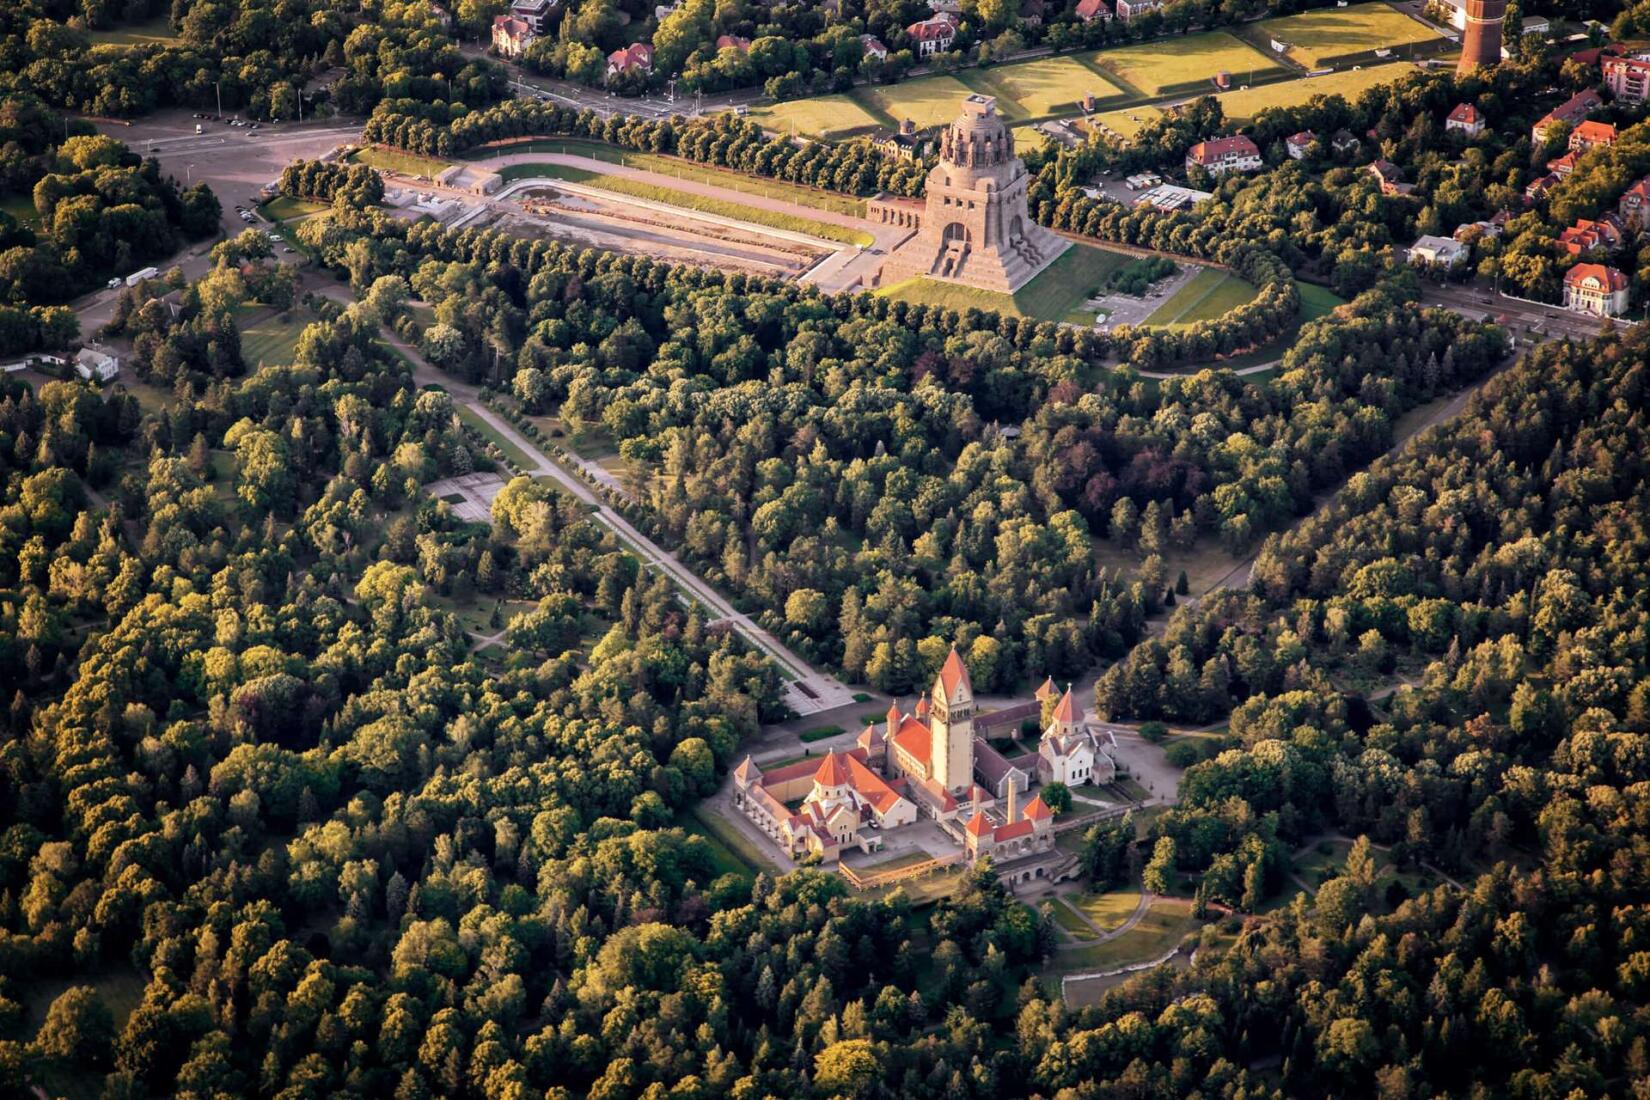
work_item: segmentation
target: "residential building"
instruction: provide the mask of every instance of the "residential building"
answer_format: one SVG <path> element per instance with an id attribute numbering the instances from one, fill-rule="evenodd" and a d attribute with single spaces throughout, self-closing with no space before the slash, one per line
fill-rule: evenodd
<path id="1" fill-rule="evenodd" d="M 1629 104 L 1640 104 L 1650 97 L 1650 60 L 1638 57 L 1624 57 L 1605 54 L 1600 59 L 1599 63 L 1604 84 L 1616 99 Z"/>
<path id="2" fill-rule="evenodd" d="M 1615 221 L 1613 215 L 1601 220 L 1580 219 L 1562 231 L 1558 238 L 1559 248 L 1568 255 L 1578 257 L 1612 251 L 1620 247 L 1623 239 L 1622 227 Z"/>
<path id="3" fill-rule="evenodd" d="M 120 369 L 120 361 L 118 357 L 98 349 L 85 346 L 76 353 L 74 364 L 74 368 L 77 375 L 84 380 L 100 383 L 109 382 L 118 376 Z"/>
<path id="4" fill-rule="evenodd" d="M 1076 14 L 1080 21 L 1087 23 L 1095 21 L 1108 22 L 1114 18 L 1114 14 L 1111 4 L 1106 0 L 1079 0 L 1076 9 Z"/>
<path id="5" fill-rule="evenodd" d="M 650 44 L 637 42 L 624 49 L 614 51 L 608 57 L 607 75 L 610 79 L 616 75 L 633 72 L 650 73 L 652 66 L 652 48 Z"/>
<path id="6" fill-rule="evenodd" d="M 1496 239 L 1504 233 L 1504 223 L 1498 223 L 1492 220 L 1463 223 L 1458 226 L 1452 235 L 1453 239 L 1469 246 L 1481 239 Z"/>
<path id="7" fill-rule="evenodd" d="M 1615 126 L 1590 119 L 1581 121 L 1575 125 L 1569 137 L 1568 148 L 1571 152 L 1582 153 L 1596 147 L 1608 147 L 1615 144 L 1618 134 Z"/>
<path id="8" fill-rule="evenodd" d="M 1445 125 L 1446 131 L 1460 131 L 1470 138 L 1475 137 L 1485 129 L 1485 121 L 1483 115 L 1475 105 L 1463 103 L 1456 106 L 1447 116 Z"/>
<path id="9" fill-rule="evenodd" d="M 1549 173 L 1532 181 L 1525 187 L 1524 194 L 1526 203 L 1534 203 L 1543 197 L 1555 186 L 1560 182 L 1561 177 L 1553 172 Z"/>
<path id="10" fill-rule="evenodd" d="M 1551 22 L 1548 17 L 1531 15 L 1523 17 L 1520 24 L 1520 34 L 1525 35 L 1534 35 L 1545 36 L 1551 33 Z"/>
<path id="11" fill-rule="evenodd" d="M 888 54 L 888 49 L 877 37 L 869 34 L 861 34 L 860 39 L 865 57 L 875 58 L 880 61 L 886 61 Z"/>
<path id="12" fill-rule="evenodd" d="M 1626 226 L 1639 232 L 1650 230 L 1650 176 L 1645 176 L 1634 183 L 1625 191 L 1618 202 L 1618 214 Z"/>
<path id="13" fill-rule="evenodd" d="M 1560 180 L 1567 178 L 1572 174 L 1579 159 L 1579 153 L 1572 151 L 1548 161 L 1546 166 L 1550 174 Z"/>
<path id="14" fill-rule="evenodd" d="M 1309 156 L 1311 146 L 1317 141 L 1317 135 L 1312 130 L 1304 130 L 1289 136 L 1285 139 L 1285 147 L 1287 155 L 1292 159 L 1303 160 Z"/>
<path id="15" fill-rule="evenodd" d="M 495 16 L 492 27 L 492 44 L 496 53 L 505 58 L 519 58 L 536 37 L 535 32 L 526 22 L 514 16 Z"/>
<path id="16" fill-rule="evenodd" d="M 1408 249 L 1408 259 L 1411 264 L 1423 264 L 1452 268 L 1466 261 L 1470 255 L 1470 247 L 1454 239 L 1433 235 L 1423 235 Z"/>
<path id="17" fill-rule="evenodd" d="M 1199 167 L 1213 175 L 1220 176 L 1232 171 L 1245 172 L 1260 170 L 1262 163 L 1259 149 L 1249 137 L 1241 135 L 1211 139 L 1193 145 L 1186 155 L 1186 168 L 1189 173 L 1194 167 Z"/>
<path id="18" fill-rule="evenodd" d="M 742 53 L 748 52 L 751 46 L 751 39 L 740 36 L 724 34 L 716 38 L 716 47 L 718 51 L 725 49 L 734 49 Z"/>
<path id="19" fill-rule="evenodd" d="M 927 0 L 927 5 L 932 12 L 939 13 L 946 13 L 954 15 L 959 15 L 962 9 L 960 0 Z"/>
<path id="20" fill-rule="evenodd" d="M 926 155 L 932 145 L 932 140 L 918 131 L 914 121 L 908 118 L 902 120 L 896 132 L 879 134 L 873 143 L 890 155 L 903 159 L 919 159 Z"/>
<path id="21" fill-rule="evenodd" d="M 542 35 L 549 29 L 552 15 L 560 0 L 514 0 L 510 9 L 510 14 L 528 25 L 535 35 Z"/>
<path id="22" fill-rule="evenodd" d="M 1163 0 L 1116 0 L 1115 10 L 1117 18 L 1125 23 L 1133 19 L 1157 10 L 1162 6 Z"/>
<path id="23" fill-rule="evenodd" d="M 1040 783 L 1058 782 L 1070 786 L 1111 783 L 1116 777 L 1115 742 L 1110 733 L 1098 734 L 1085 722 L 1085 714 L 1068 686 L 1051 713 L 1038 746 L 1037 770 Z"/>
<path id="24" fill-rule="evenodd" d="M 928 57 L 934 54 L 949 51 L 956 37 L 958 24 L 957 17 L 945 11 L 929 18 L 910 25 L 906 28 L 907 34 L 915 41 L 917 57 Z"/>
<path id="25" fill-rule="evenodd" d="M 1614 316 L 1625 312 L 1628 305 L 1628 280 L 1625 274 L 1616 268 L 1596 263 L 1580 263 L 1571 268 L 1565 275 L 1563 290 L 1563 307 L 1569 310 L 1603 316 Z"/>
<path id="26" fill-rule="evenodd" d="M 1592 89 L 1585 89 L 1543 116 L 1532 126 L 1532 141 L 1539 144 L 1545 141 L 1548 133 L 1556 124 L 1565 123 L 1574 126 L 1602 107 L 1603 101 L 1599 93 Z"/>
<path id="27" fill-rule="evenodd" d="M 1365 170 L 1379 181 L 1381 193 L 1387 196 L 1410 195 L 1414 190 L 1414 185 L 1404 182 L 1402 170 L 1390 161 L 1379 159 L 1366 166 Z"/>
<path id="28" fill-rule="evenodd" d="M 1349 131 L 1343 128 L 1338 130 L 1331 136 L 1330 143 L 1331 150 L 1337 155 L 1346 155 L 1357 151 L 1360 144 L 1358 138 Z"/>

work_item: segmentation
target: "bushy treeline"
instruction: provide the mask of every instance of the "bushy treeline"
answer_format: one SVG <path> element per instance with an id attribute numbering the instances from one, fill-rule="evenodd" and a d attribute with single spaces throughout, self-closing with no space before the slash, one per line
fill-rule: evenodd
<path id="1" fill-rule="evenodd" d="M 359 207 L 376 204 L 382 200 L 384 191 L 382 179 L 376 171 L 365 165 L 302 160 L 290 162 L 282 171 L 278 185 L 280 193 L 291 197 L 331 203 L 337 197 L 342 196 L 349 205 Z"/>

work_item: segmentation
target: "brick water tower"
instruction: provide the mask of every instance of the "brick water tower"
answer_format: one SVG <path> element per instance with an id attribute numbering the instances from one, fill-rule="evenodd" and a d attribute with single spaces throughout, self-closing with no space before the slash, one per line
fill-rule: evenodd
<path id="1" fill-rule="evenodd" d="M 1458 65 L 1458 74 L 1467 74 L 1481 67 L 1488 68 L 1498 64 L 1501 58 L 1503 24 L 1507 5 L 1505 0 L 1465 0 L 1465 23 L 1461 53 Z"/>

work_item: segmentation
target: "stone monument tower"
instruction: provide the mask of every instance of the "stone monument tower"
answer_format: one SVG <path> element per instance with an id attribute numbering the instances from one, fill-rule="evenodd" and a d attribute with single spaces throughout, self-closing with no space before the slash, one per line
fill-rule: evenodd
<path id="1" fill-rule="evenodd" d="M 919 231 L 889 257 L 880 274 L 882 286 L 919 275 L 1009 294 L 1018 289 L 1068 248 L 1070 243 L 1032 221 L 1027 211 L 1028 172 L 1013 150 L 1012 136 L 996 113 L 994 97 L 975 94 L 964 99 L 961 114 L 941 136 L 940 159 L 927 178 Z"/>
<path id="2" fill-rule="evenodd" d="M 1501 61 L 1503 24 L 1507 5 L 1506 0 L 1465 0 L 1465 25 L 1462 43 L 1462 51 L 1458 64 L 1458 73 L 1464 75 L 1480 67 L 1493 67 Z"/>

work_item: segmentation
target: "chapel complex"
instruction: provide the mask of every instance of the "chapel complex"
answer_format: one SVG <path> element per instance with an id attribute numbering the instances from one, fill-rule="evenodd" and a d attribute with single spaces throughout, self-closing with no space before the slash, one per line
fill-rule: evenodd
<path id="1" fill-rule="evenodd" d="M 917 823 L 919 816 L 935 821 L 971 862 L 989 855 L 1002 862 L 1053 850 L 1053 812 L 1038 795 L 1024 800 L 1034 772 L 1041 782 L 1106 783 L 1115 779 L 1114 740 L 1089 728 L 1068 686 L 1054 706 L 1033 765 L 1022 767 L 1007 760 L 978 735 L 974 693 L 965 664 L 953 647 L 926 697 L 919 699 L 912 714 L 891 705 L 884 723 L 867 724 L 851 749 L 763 772 L 748 755 L 734 772 L 734 805 L 792 857 L 812 855 L 830 863 L 851 847 L 868 852 L 882 847 L 884 832 Z M 1018 720 L 1027 708 L 1013 708 L 991 715 L 999 727 L 1007 718 L 1018 737 Z M 1056 689 L 1046 681 L 1028 712 L 1035 715 Z"/>
<path id="2" fill-rule="evenodd" d="M 1005 293 L 1015 292 L 1070 247 L 1070 243 L 1030 219 L 1027 203 L 1029 176 L 1021 159 L 1014 154 L 1012 137 L 996 111 L 994 97 L 975 94 L 964 99 L 962 113 L 941 136 L 940 159 L 927 178 L 921 212 L 904 203 L 884 199 L 872 200 L 868 215 L 883 222 L 915 226 L 919 231 L 891 254 L 881 270 L 880 283 L 884 286 L 913 277 L 927 277 Z"/>

